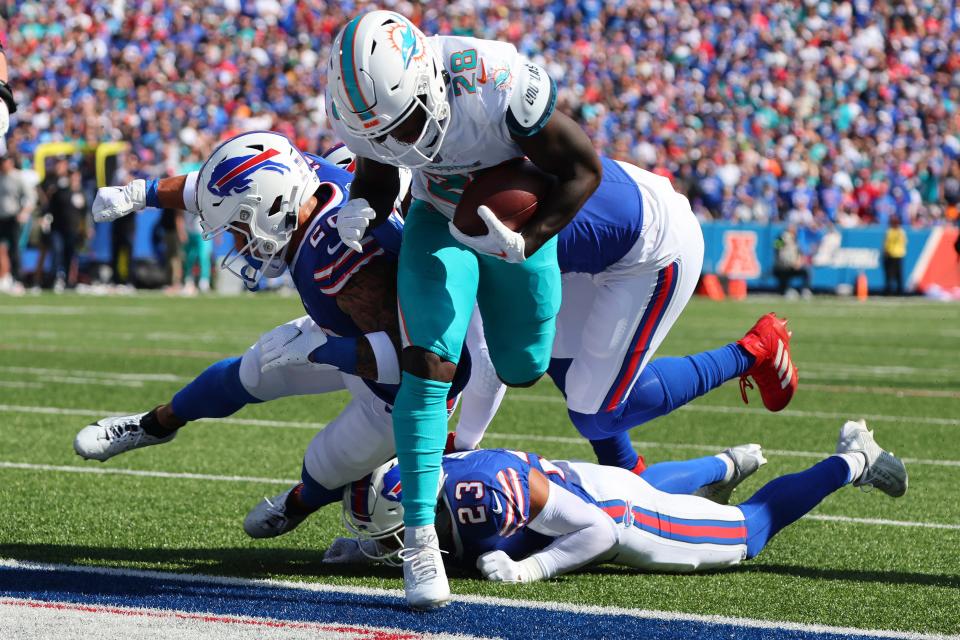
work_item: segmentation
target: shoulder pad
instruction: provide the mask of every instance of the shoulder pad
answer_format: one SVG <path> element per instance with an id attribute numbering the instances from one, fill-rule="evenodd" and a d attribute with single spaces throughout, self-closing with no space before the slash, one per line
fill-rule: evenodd
<path id="1" fill-rule="evenodd" d="M 556 106 L 556 84 L 542 67 L 529 61 L 523 61 L 517 71 L 515 84 L 506 116 L 507 127 L 512 135 L 522 137 L 529 137 L 539 132 L 550 118 Z"/>

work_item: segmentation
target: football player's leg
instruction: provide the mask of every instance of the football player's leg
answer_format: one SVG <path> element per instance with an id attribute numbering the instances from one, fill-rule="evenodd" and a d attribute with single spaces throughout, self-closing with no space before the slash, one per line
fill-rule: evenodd
<path id="1" fill-rule="evenodd" d="M 489 354 L 489 350 L 484 335 L 479 309 L 475 309 L 469 325 L 466 342 L 472 357 L 471 375 L 462 394 L 459 420 L 456 427 L 453 445 L 455 450 L 469 450 L 478 446 L 486 430 L 500 406 L 506 390 L 506 385 L 498 378 Z"/>
<path id="2" fill-rule="evenodd" d="M 578 273 L 562 274 L 562 287 L 563 291 L 561 307 L 556 322 L 556 334 L 548 374 L 566 399 L 566 377 L 575 356 L 581 351 L 584 330 L 598 291 L 594 278 L 590 274 Z M 646 468 L 644 458 L 633 448 L 628 433 L 624 432 L 607 437 L 591 439 L 590 443 L 600 464 L 620 467 L 639 474 Z"/>
<path id="3" fill-rule="evenodd" d="M 310 443 L 304 456 L 300 482 L 277 496 L 263 500 L 250 511 L 244 522 L 244 530 L 254 538 L 274 537 L 293 530 L 310 514 L 324 506 L 342 500 L 344 485 L 361 478 L 394 455 L 391 415 L 385 403 L 377 398 L 360 380 L 352 376 L 343 376 L 353 397 L 339 415 L 319 432 Z"/>
<path id="4" fill-rule="evenodd" d="M 263 402 L 286 396 L 324 393 L 344 388 L 340 372 L 311 369 L 304 367 L 287 367 L 276 369 L 266 374 L 260 372 L 260 344 L 270 333 L 266 334 L 241 357 L 228 358 L 213 364 L 175 394 L 170 402 L 158 406 L 148 412 L 124 416 L 105 418 L 80 430 L 74 442 L 76 452 L 84 458 L 104 461 L 120 453 L 134 449 L 169 442 L 176 434 L 177 430 L 189 422 L 205 418 L 222 418 L 232 415 L 248 404 Z M 307 315 L 287 324 L 293 325 L 304 331 L 321 331 Z"/>
<path id="5" fill-rule="evenodd" d="M 667 494 L 654 488 L 644 479 L 622 469 L 584 463 L 564 463 L 577 472 L 601 508 L 622 527 L 614 563 L 649 570 L 685 572 L 734 565 L 742 559 L 746 549 L 746 532 L 743 513 L 734 507 L 719 505 L 696 496 Z"/>
<path id="6" fill-rule="evenodd" d="M 848 421 L 841 429 L 835 454 L 802 472 L 779 477 L 765 485 L 750 498 L 738 506 L 746 518 L 748 557 L 755 557 L 774 535 L 813 509 L 827 496 L 848 483 L 858 486 L 870 485 L 895 498 L 903 496 L 907 490 L 908 478 L 904 462 L 879 446 L 863 421 L 858 422 Z"/>
<path id="7" fill-rule="evenodd" d="M 477 300 L 483 320 L 483 325 L 490 357 L 499 378 L 509 386 L 531 386 L 548 370 L 556 331 L 556 318 L 561 304 L 561 282 L 556 253 L 557 240 L 553 238 L 522 263 L 508 263 L 491 256 L 479 256 L 480 276 Z"/>
<path id="8" fill-rule="evenodd" d="M 475 302 L 478 271 L 476 255 L 450 237 L 446 218 L 421 201 L 415 201 L 406 218 L 398 269 L 398 297 L 402 338 L 404 347 L 401 357 L 402 379 L 393 410 L 394 435 L 403 488 L 404 521 L 407 528 L 433 524 L 442 455 L 447 431 L 447 398 Z"/>
<path id="9" fill-rule="evenodd" d="M 659 270 L 630 274 L 612 274 L 601 281 L 591 314 L 583 328 L 583 345 L 568 374 L 567 386 L 569 414 L 581 433 L 589 438 L 600 438 L 621 432 L 665 414 L 748 370 L 754 359 L 736 343 L 714 350 L 680 358 L 650 360 L 691 297 L 702 267 L 703 251 L 702 233 L 691 213 L 681 211 L 680 202 L 677 216 L 671 219 L 671 233 L 680 234 L 684 240 L 673 243 L 679 247 L 675 261 Z"/>

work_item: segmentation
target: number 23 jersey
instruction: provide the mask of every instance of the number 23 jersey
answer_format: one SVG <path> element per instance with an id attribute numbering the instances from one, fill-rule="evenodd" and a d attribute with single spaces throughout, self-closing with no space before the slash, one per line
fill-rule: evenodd
<path id="1" fill-rule="evenodd" d="M 479 554 L 500 549 L 513 558 L 523 558 L 549 545 L 553 539 L 525 527 L 530 519 L 529 469 L 537 469 L 550 481 L 559 485 L 590 503 L 597 502 L 578 485 L 570 481 L 562 470 L 536 454 L 499 449 L 488 449 L 454 453 L 444 456 L 443 469 L 445 476 L 442 499 L 450 514 L 456 556 L 466 566 L 473 566 Z"/>

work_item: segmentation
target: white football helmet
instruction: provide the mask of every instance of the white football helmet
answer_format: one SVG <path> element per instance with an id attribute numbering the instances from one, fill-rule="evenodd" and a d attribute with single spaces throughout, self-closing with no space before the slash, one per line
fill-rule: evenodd
<path id="1" fill-rule="evenodd" d="M 322 153 L 322 158 L 349 172 L 353 172 L 355 168 L 355 154 L 345 145 L 341 142 L 336 144 Z"/>
<path id="2" fill-rule="evenodd" d="M 341 123 L 352 137 L 366 143 L 373 157 L 394 166 L 417 167 L 429 164 L 437 155 L 448 128 L 451 110 L 447 101 L 446 78 L 441 58 L 428 42 L 426 36 L 406 18 L 392 11 L 377 10 L 360 15 L 349 22 L 334 40 L 329 68 L 327 104 L 332 118 Z M 426 117 L 424 126 L 415 142 L 409 144 L 398 142 L 389 134 L 416 109 L 422 109 Z M 365 156 L 368 149 L 353 149 Z"/>
<path id="3" fill-rule="evenodd" d="M 371 559 L 397 566 L 403 565 L 398 553 L 403 547 L 403 517 L 404 511 L 401 503 L 402 491 L 398 461 L 394 458 L 376 469 L 366 477 L 346 485 L 342 502 L 342 516 L 345 527 L 358 538 L 375 541 L 378 553 L 372 553 L 366 545 L 360 544 L 361 551 Z M 437 489 L 439 498 L 445 477 L 442 473 Z"/>
<path id="4" fill-rule="evenodd" d="M 303 203 L 316 192 L 320 185 L 319 178 L 304 156 L 285 136 L 273 132 L 259 131 L 239 135 L 223 143 L 209 157 L 200 170 L 197 188 L 197 206 L 204 238 L 212 239 L 227 231 L 238 233 L 245 240 L 238 250 L 235 245 L 223 258 L 220 266 L 241 278 L 248 288 L 253 288 L 265 273 L 282 269 L 289 242 L 298 226 L 299 211 Z"/>

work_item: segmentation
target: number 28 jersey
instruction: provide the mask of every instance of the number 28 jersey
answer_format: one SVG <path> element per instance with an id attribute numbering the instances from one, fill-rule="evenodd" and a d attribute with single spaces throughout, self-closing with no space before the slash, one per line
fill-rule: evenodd
<path id="1" fill-rule="evenodd" d="M 513 137 L 528 137 L 540 131 L 554 112 L 556 101 L 556 85 L 543 68 L 527 60 L 510 43 L 457 36 L 434 36 L 426 40 L 442 60 L 448 78 L 447 97 L 451 111 L 449 126 L 433 163 L 413 170 L 412 196 L 416 199 L 425 200 L 450 219 L 472 172 L 525 156 Z M 355 139 L 334 115 L 330 120 L 334 131 L 354 152 L 367 156 L 369 146 Z"/>

